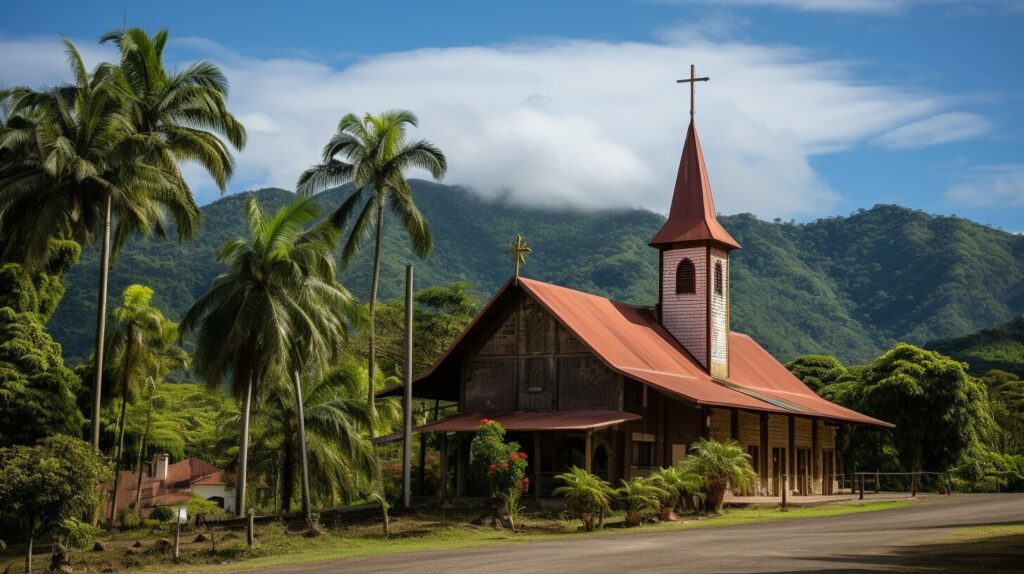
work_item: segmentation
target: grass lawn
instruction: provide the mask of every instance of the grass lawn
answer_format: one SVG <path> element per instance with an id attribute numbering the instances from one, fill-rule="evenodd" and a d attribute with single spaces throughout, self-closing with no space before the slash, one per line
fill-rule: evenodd
<path id="1" fill-rule="evenodd" d="M 1024 522 L 1018 522 L 964 527 L 955 529 L 946 540 L 936 543 L 915 548 L 904 555 L 906 565 L 937 572 L 969 572 L 977 574 L 1000 573 L 1007 571 L 1007 565 L 1017 564 L 1019 568 L 1024 568 Z"/>
<path id="2" fill-rule="evenodd" d="M 802 508 L 794 507 L 787 512 L 766 508 L 728 509 L 720 516 L 698 518 L 686 516 L 675 522 L 646 524 L 636 528 L 624 528 L 621 516 L 614 515 L 607 519 L 605 530 L 589 533 L 579 531 L 579 523 L 564 520 L 555 515 L 525 515 L 521 521 L 522 529 L 515 532 L 471 525 L 467 522 L 474 516 L 451 514 L 445 522 L 437 514 L 421 514 L 401 516 L 392 520 L 390 537 L 384 538 L 380 523 L 342 526 L 324 524 L 325 535 L 307 538 L 302 532 L 288 530 L 284 524 L 274 523 L 257 527 L 257 542 L 251 550 L 245 545 L 245 531 L 219 531 L 215 533 L 217 552 L 211 553 L 211 541 L 194 542 L 198 534 L 210 537 L 207 530 L 182 532 L 181 560 L 174 564 L 168 552 L 160 549 L 158 539 L 173 540 L 173 535 L 165 528 L 157 532 L 147 530 L 119 533 L 102 539 L 106 549 L 102 551 L 73 551 L 71 564 L 75 572 L 147 571 L 160 570 L 169 572 L 200 569 L 212 572 L 235 571 L 340 558 L 403 552 L 568 539 L 575 537 L 594 537 L 726 526 L 745 523 L 831 516 L 891 509 L 907 505 L 911 501 L 887 501 Z M 10 563 L 12 573 L 20 571 L 23 560 L 8 549 L 0 563 L 0 572 Z M 49 555 L 36 555 L 34 566 L 43 571 L 48 564 Z"/>

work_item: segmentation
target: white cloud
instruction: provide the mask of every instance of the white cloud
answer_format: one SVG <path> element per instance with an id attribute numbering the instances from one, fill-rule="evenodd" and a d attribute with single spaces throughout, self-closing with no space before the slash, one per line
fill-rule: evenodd
<path id="1" fill-rule="evenodd" d="M 291 189 L 299 173 L 317 160 L 341 115 L 399 107 L 416 111 L 422 123 L 412 136 L 430 138 L 448 154 L 450 168 L 447 182 L 466 185 L 489 197 L 501 196 L 536 206 L 572 205 L 582 207 L 638 206 L 667 212 L 688 115 L 688 90 L 675 84 L 693 61 L 712 81 L 698 86 L 697 119 L 719 210 L 726 213 L 749 211 L 764 217 L 803 217 L 833 213 L 841 199 L 810 165 L 812 155 L 845 151 L 913 123 L 950 114 L 948 100 L 938 95 L 858 82 L 856 68 L 845 62 L 815 59 L 803 51 L 789 48 L 683 37 L 667 43 L 615 43 L 588 41 L 541 41 L 500 46 L 423 49 L 365 57 L 343 68 L 301 58 L 257 59 L 239 55 L 206 40 L 192 38 L 172 45 L 170 55 L 183 51 L 217 60 L 232 82 L 230 106 L 250 129 L 249 146 L 240 155 L 232 190 L 269 185 Z M 0 83 L 7 79 L 10 62 L 21 59 L 0 39 Z M 208 178 L 191 176 L 198 170 L 188 171 L 202 202 L 217 196 Z M 60 49 L 52 42 L 32 42 L 31 53 L 51 53 Z M 21 65 L 15 78 L 33 78 L 31 68 Z"/>
<path id="2" fill-rule="evenodd" d="M 718 6 L 726 5 L 740 7 L 769 7 L 791 9 L 801 11 L 852 13 L 894 13 L 902 11 L 907 5 L 913 3 L 913 0 L 667 0 L 668 2 L 689 3 L 712 3 Z"/>
<path id="3" fill-rule="evenodd" d="M 875 139 L 876 143 L 891 149 L 913 149 L 968 139 L 988 133 L 992 128 L 991 124 L 984 118 L 976 114 L 961 112 L 950 112 L 933 116 L 898 127 L 883 134 Z"/>
<path id="4" fill-rule="evenodd" d="M 967 169 L 960 182 L 953 185 L 946 192 L 947 199 L 962 205 L 978 207 L 999 207 L 1003 208 L 1024 207 L 1024 164 L 997 165 L 977 166 Z"/>

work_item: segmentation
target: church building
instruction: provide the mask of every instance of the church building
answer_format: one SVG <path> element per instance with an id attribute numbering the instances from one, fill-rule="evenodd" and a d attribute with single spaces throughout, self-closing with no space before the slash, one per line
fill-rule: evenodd
<path id="1" fill-rule="evenodd" d="M 843 465 L 836 445 L 845 425 L 893 426 L 832 403 L 816 395 L 748 335 L 730 331 L 730 254 L 741 246 L 717 221 L 710 183 L 691 111 L 669 215 L 664 225 L 649 243 L 659 256 L 658 302 L 652 307 L 637 306 L 527 278 L 512 277 L 497 292 L 462 335 L 430 371 L 413 381 L 413 397 L 451 403 L 456 411 L 414 430 L 440 434 L 442 494 L 474 495 L 470 477 L 469 442 L 482 417 L 498 421 L 528 454 L 531 495 L 548 496 L 556 486 L 554 476 L 576 464 L 612 482 L 645 475 L 655 468 L 673 465 L 686 457 L 689 446 L 701 438 L 738 441 L 749 454 L 760 479 L 756 494 L 778 496 L 782 487 L 793 495 L 832 494 Z M 401 395 L 401 386 L 381 394 Z"/>

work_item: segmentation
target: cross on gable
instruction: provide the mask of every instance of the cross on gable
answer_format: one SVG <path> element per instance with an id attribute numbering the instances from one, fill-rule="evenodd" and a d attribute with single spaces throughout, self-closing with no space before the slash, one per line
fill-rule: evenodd
<path id="1" fill-rule="evenodd" d="M 677 80 L 677 83 L 690 83 L 690 113 L 691 121 L 693 120 L 695 108 L 695 88 L 696 82 L 704 82 L 709 80 L 709 77 L 696 77 L 695 72 L 695 65 L 691 64 L 690 69 L 690 78 L 686 79 Z"/>
<path id="2" fill-rule="evenodd" d="M 525 262 L 526 254 L 531 253 L 532 249 L 528 246 L 523 238 L 521 234 L 517 234 L 515 240 L 506 252 L 513 256 L 514 264 L 514 279 L 518 284 L 520 265 Z"/>

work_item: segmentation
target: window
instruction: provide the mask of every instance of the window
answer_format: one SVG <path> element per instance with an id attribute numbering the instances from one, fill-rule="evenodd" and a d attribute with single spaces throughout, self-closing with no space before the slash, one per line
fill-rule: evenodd
<path id="1" fill-rule="evenodd" d="M 717 261 L 715 265 L 714 276 L 714 290 L 715 294 L 719 295 L 723 295 L 723 269 L 721 261 Z"/>
<path id="2" fill-rule="evenodd" d="M 653 441 L 634 441 L 632 445 L 632 466 L 639 468 L 649 468 L 655 466 L 654 457 L 654 452 L 655 442 Z"/>
<path id="3" fill-rule="evenodd" d="M 695 293 L 695 269 L 693 264 L 689 258 L 682 260 L 678 265 L 676 271 L 676 294 L 682 294 Z"/>

